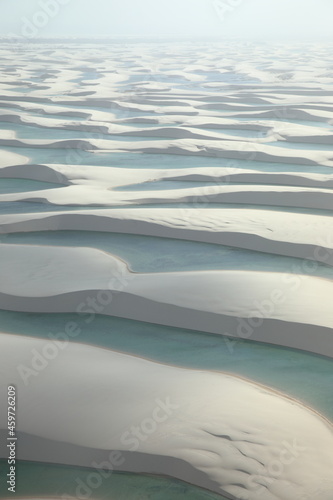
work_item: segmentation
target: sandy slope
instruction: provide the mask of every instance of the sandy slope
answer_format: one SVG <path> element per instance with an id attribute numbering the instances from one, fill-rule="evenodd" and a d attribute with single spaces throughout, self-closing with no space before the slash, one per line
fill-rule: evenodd
<path id="1" fill-rule="evenodd" d="M 207 242 L 296 257 L 323 262 L 333 266 L 333 225 L 331 217 L 308 214 L 288 213 L 270 210 L 230 209 L 189 208 L 185 206 L 180 209 L 165 209 L 153 208 L 149 210 L 139 208 L 122 210 L 88 210 L 65 212 L 66 211 L 20 214 L 0 215 L 0 232 L 4 234 L 17 232 L 71 230 L 114 232 L 136 234 Z"/>
<path id="2" fill-rule="evenodd" d="M 45 341 L 37 339 L 1 334 L 1 365 L 11 383 L 16 385 L 20 398 L 20 431 L 35 436 L 96 449 L 129 451 L 155 455 L 155 473 L 166 456 L 184 461 L 201 474 L 192 474 L 191 482 L 234 497 L 257 500 L 258 495 L 265 500 L 292 500 L 296 498 L 330 500 L 333 489 L 331 471 L 333 464 L 331 450 L 333 443 L 332 426 L 318 414 L 299 403 L 255 384 L 226 374 L 195 371 L 166 366 L 112 351 L 71 343 L 49 362 L 43 372 L 26 379 L 27 386 L 19 375 L 23 365 L 30 366 L 32 355 L 45 349 Z M 159 472 L 188 480 L 182 473 L 182 468 L 177 472 L 170 468 Z M 133 436 L 133 425 L 139 426 L 142 434 L 137 438 Z M 141 470 L 146 468 L 142 455 L 138 455 Z M 1 418 L 1 427 L 6 426 L 6 420 Z M 201 484 L 201 476 L 205 477 L 205 483 Z"/>
<path id="3" fill-rule="evenodd" d="M 204 331 L 249 337 L 256 331 L 256 339 L 292 346 L 304 349 L 310 349 L 328 355 L 333 355 L 327 348 L 325 339 L 332 324 L 332 312 L 328 301 L 323 301 L 322 297 L 330 296 L 333 285 L 331 281 L 312 276 L 251 271 L 204 271 L 138 274 L 130 273 L 125 263 L 115 257 L 98 250 L 86 248 L 68 248 L 41 246 L 4 244 L 0 249 L 2 282 L 0 286 L 0 308 L 11 310 L 39 312 L 77 312 L 91 321 L 91 314 L 100 313 L 194 329 L 200 327 L 196 320 L 199 313 L 201 327 Z M 270 324 L 275 321 L 283 322 L 289 331 L 289 341 L 284 339 L 279 330 Z M 304 333 L 299 335 L 299 324 L 304 325 Z M 318 346 L 318 340 L 321 336 L 325 342 Z M 308 329 L 312 324 L 312 333 L 309 338 Z M 171 311 L 170 319 L 165 319 Z"/>
<path id="4" fill-rule="evenodd" d="M 135 44 L 98 45 L 82 45 L 72 40 L 71 46 L 30 44 L 0 45 L 0 205 L 7 213 L 0 215 L 0 308 L 13 311 L 78 312 L 93 329 L 94 314 L 105 314 L 286 346 L 333 357 L 331 297 L 333 282 L 302 271 L 323 262 L 333 267 L 332 180 L 333 154 L 331 46 L 306 44 L 298 47 L 231 43 L 204 45 Z M 124 460 L 117 470 L 173 476 L 237 500 L 332 500 L 332 425 L 303 404 L 265 388 L 227 374 L 184 370 L 101 349 L 73 343 L 67 346 L 13 335 L 0 334 L 1 397 L 4 401 L 8 384 L 17 384 L 19 397 L 20 452 L 22 459 L 91 467 L 92 461 L 106 461 L 112 448 L 121 450 Z M 132 274 L 123 259 L 95 249 L 6 244 L 6 233 L 59 230 L 115 232 L 200 241 L 299 258 L 300 268 L 290 270 L 290 274 L 238 270 Z M 17 368 L 36 362 L 37 350 L 49 356 L 46 364 L 39 358 L 26 387 Z M 149 426 L 134 451 L 131 426 Z M 174 404 L 166 419 L 161 419 L 161 400 Z M 111 207 L 100 210 L 70 210 L 66 205 Z M 52 182 L 54 189 L 34 189 L 34 181 Z M 111 209 L 116 205 L 133 205 L 133 208 Z M 8 425 L 2 415 L 0 429 Z M 157 208 L 163 202 L 171 208 Z"/>
<path id="5" fill-rule="evenodd" d="M 183 181 L 186 188 L 186 182 L 202 182 L 202 192 L 210 191 L 204 183 L 241 183 L 293 186 L 306 187 L 333 188 L 333 175 L 316 173 L 300 172 L 271 172 L 267 173 L 260 170 L 230 167 L 194 167 L 189 170 L 185 169 L 143 169 L 73 165 L 53 164 L 30 164 L 28 165 L 13 165 L 0 168 L 0 178 L 17 178 L 37 180 L 42 180 L 46 182 L 54 182 L 67 185 L 88 185 L 97 186 L 101 188 L 110 189 L 139 184 L 135 187 L 145 190 L 145 183 L 164 181 Z"/>

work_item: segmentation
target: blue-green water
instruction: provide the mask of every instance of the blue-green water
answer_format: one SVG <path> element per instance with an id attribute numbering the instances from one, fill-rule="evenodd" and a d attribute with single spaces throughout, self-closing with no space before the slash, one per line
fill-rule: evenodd
<path id="1" fill-rule="evenodd" d="M 263 172 L 282 172 L 313 173 L 332 174 L 332 168 L 318 165 L 304 165 L 250 161 L 246 161 L 246 155 L 244 152 L 244 160 L 236 160 L 225 158 L 218 158 L 201 156 L 140 153 L 84 151 L 79 148 L 63 147 L 65 148 L 54 148 L 10 147 L 12 151 L 29 158 L 31 163 L 43 164 L 47 163 L 101 166 L 109 166 L 121 168 L 166 169 L 186 169 L 198 167 L 217 167 L 251 169 L 257 170 Z M 9 147 L 0 147 L 0 152 L 2 150 L 7 151 Z"/>
<path id="2" fill-rule="evenodd" d="M 101 476 L 100 487 L 89 487 L 89 477 L 92 473 L 96 474 L 96 470 L 92 469 L 66 466 L 19 461 L 16 468 L 17 480 L 15 493 L 7 493 L 6 476 L 8 472 L 8 465 L 4 460 L 0 460 L 0 498 L 14 498 L 21 497 L 34 499 L 39 498 L 65 498 L 79 498 L 79 495 L 84 495 L 95 500 L 171 500 L 218 500 L 226 500 L 225 497 L 209 492 L 177 480 L 162 477 L 140 474 L 118 473 L 114 472 L 108 477 Z"/>
<path id="3" fill-rule="evenodd" d="M 32 202 L 25 202 L 18 201 L 14 202 L 0 202 L 0 209 L 2 214 L 29 213 L 58 212 L 56 211 L 73 211 L 96 210 L 101 211 L 106 209 L 104 205 L 99 206 L 71 205 L 54 205 L 46 203 Z M 242 209 L 247 207 L 252 210 L 264 210 L 277 211 L 287 213 L 299 213 L 326 216 L 331 218 L 333 211 L 316 209 L 308 209 L 300 207 L 287 207 L 259 205 L 246 205 L 234 204 L 212 203 L 207 204 L 203 199 L 203 203 L 199 206 L 199 200 L 195 207 L 206 208 L 217 208 L 221 210 L 228 209 Z M 174 208 L 187 209 L 192 207 L 183 202 L 176 203 L 140 204 L 139 209 L 151 209 L 155 206 L 157 208 L 176 209 Z M 126 209 L 131 209 L 135 208 L 135 204 L 123 205 L 107 207 L 107 210 Z"/>
<path id="4" fill-rule="evenodd" d="M 4 107 L 3 101 L 0 105 L 0 112 L 6 115 L 10 114 L 10 111 L 18 112 L 19 109 L 21 117 L 35 117 L 42 118 L 40 117 L 51 119 L 65 121 L 74 122 L 78 121 L 79 122 L 84 121 L 88 118 L 84 117 L 79 117 L 75 115 L 69 116 L 61 114 L 53 114 L 45 112 L 46 113 L 39 112 L 32 110 L 27 111 L 22 109 L 18 104 L 17 106 L 13 105 L 9 105 Z M 4 123 L 8 126 L 3 128 L 11 128 L 13 124 L 9 122 L 2 122 L 0 115 L 0 123 Z"/>
<path id="5" fill-rule="evenodd" d="M 41 232 L 16 233 L 8 234 L 4 240 L 7 244 L 19 244 L 46 245 L 96 248 L 118 256 L 129 264 L 130 269 L 135 272 L 164 272 L 198 270 L 238 270 L 279 272 L 288 274 L 293 273 L 320 277 L 333 280 L 333 267 L 318 263 L 313 270 L 313 263 L 301 259 L 228 247 L 221 245 L 165 238 L 135 235 L 86 231 L 45 231 Z"/>
<path id="6" fill-rule="evenodd" d="M 96 127 L 96 131 L 86 132 L 88 131 L 70 130 L 59 128 L 50 128 L 27 125 L 15 124 L 7 124 L 0 125 L 0 130 L 7 130 L 9 129 L 16 133 L 16 139 L 23 139 L 46 140 L 54 141 L 59 140 L 71 140 L 73 139 L 90 141 L 88 140 L 101 139 L 111 141 L 136 142 L 145 140 L 146 141 L 158 141 L 162 139 L 159 137 L 139 137 L 133 136 L 105 134 L 101 132 Z"/>
<path id="7" fill-rule="evenodd" d="M 310 150 L 321 151 L 333 151 L 333 134 L 331 140 L 332 144 L 323 144 L 312 142 L 309 140 L 306 142 L 297 142 L 296 140 L 292 141 L 274 141 L 267 143 L 272 146 L 279 147 L 287 149 L 294 149 L 304 151 Z"/>
<path id="8" fill-rule="evenodd" d="M 18 202 L 0 202 L 0 210 L 1 214 L 8 214 L 23 213 L 21 214 L 30 213 L 57 212 L 58 211 L 74 211 L 91 210 L 92 206 L 75 206 L 61 205 L 61 206 L 44 203 L 32 202 Z M 104 207 L 94 206 L 93 209 L 96 210 L 102 210 L 106 208 Z M 120 208 L 126 208 L 125 206 Z"/>
<path id="9" fill-rule="evenodd" d="M 18 193 L 30 191 L 35 191 L 39 190 L 50 189 L 59 187 L 59 184 L 54 183 L 44 182 L 33 180 L 21 179 L 17 178 L 13 179 L 8 178 L 4 179 L 2 178 L 0 181 L 0 194 L 14 193 Z"/>
<path id="10" fill-rule="evenodd" d="M 95 317 L 93 323 L 87 324 L 84 317 L 77 314 L 55 314 L 21 313 L 0 310 L 0 322 L 2 331 L 12 333 L 50 339 L 49 334 L 55 335 L 63 333 L 67 322 L 74 321 L 81 330 L 80 336 L 75 337 L 74 341 L 108 348 L 137 355 L 160 362 L 189 368 L 214 370 L 227 372 L 244 377 L 276 389 L 297 399 L 314 408 L 323 414 L 333 422 L 333 359 L 297 350 L 272 345 L 194 331 L 99 315 Z M 223 332 L 223 323 L 220 330 Z"/>
<path id="11" fill-rule="evenodd" d="M 200 195 L 203 196 L 205 195 L 205 189 L 214 186 L 213 187 L 230 185 L 237 186 L 235 185 L 244 186 L 244 183 L 231 182 L 215 181 L 198 181 L 178 180 L 160 180 L 127 185 L 114 188 L 115 191 L 124 191 L 128 192 L 143 191 L 159 191 L 176 190 L 196 188 L 201 188 Z M 255 185 L 257 184 L 251 183 L 246 183 L 246 185 Z M 160 194 L 163 196 L 163 193 Z"/>
<path id="12" fill-rule="evenodd" d="M 161 180 L 121 186 L 114 189 L 116 191 L 124 191 L 128 192 L 135 191 L 160 191 L 173 190 L 190 189 L 201 188 L 199 196 L 203 197 L 207 194 L 211 194 L 211 190 L 209 191 L 206 189 L 212 186 L 216 188 L 218 186 L 243 186 L 257 186 L 267 186 L 267 188 L 277 186 L 290 186 L 288 180 L 278 183 L 279 182 L 274 183 L 274 178 L 270 178 L 265 181 L 260 183 L 250 182 L 239 182 L 218 180 L 214 181 L 197 181 L 175 180 Z M 323 186 L 316 186 L 315 189 L 332 189 L 332 187 Z M 164 196 L 162 192 L 160 196 Z"/>
<path id="13" fill-rule="evenodd" d="M 240 129 L 195 128 L 198 134 L 203 130 L 227 135 L 237 148 L 237 139 L 248 140 L 250 149 L 254 139 L 266 136 L 260 131 L 241 129 L 242 123 L 265 123 L 269 126 L 275 121 L 294 123 L 332 130 L 327 118 L 312 119 L 310 112 L 321 107 L 310 95 L 304 98 L 304 119 L 295 120 L 268 116 L 259 119 L 254 115 L 281 109 L 285 100 L 279 96 L 279 90 L 290 89 L 286 111 L 292 116 L 294 108 L 303 105 L 298 97 L 293 104 L 293 95 L 300 95 L 301 87 L 284 81 L 275 88 L 227 66 L 228 47 L 221 48 L 215 60 L 207 60 L 207 65 L 221 64 L 228 72 L 198 71 L 206 81 L 190 82 L 179 72 L 184 70 L 182 60 L 173 67 L 167 62 L 165 69 L 174 70 L 173 74 L 138 72 L 138 66 L 145 66 L 150 57 L 145 54 L 143 60 L 134 56 L 130 60 L 117 61 L 114 71 L 109 65 L 113 50 L 109 47 L 108 54 L 101 53 L 97 63 L 94 57 L 91 71 L 83 59 L 88 55 L 79 44 L 80 57 L 63 58 L 69 68 L 79 71 L 71 81 L 93 80 L 126 67 L 129 78 L 114 85 L 110 79 L 112 91 L 118 88 L 119 98 L 133 106 L 133 111 L 111 103 L 112 99 L 93 97 L 94 85 L 56 97 L 56 71 L 48 83 L 48 56 L 59 69 L 64 65 L 59 55 L 52 55 L 53 49 L 44 50 L 25 70 L 24 79 L 20 83 L 17 65 L 23 69 L 22 58 L 6 59 L 4 63 L 15 80 L 11 90 L 18 93 L 10 97 L 3 96 L 2 112 L 6 114 L 11 109 L 21 109 L 18 99 L 23 96 L 29 99 L 29 92 L 44 89 L 31 111 L 22 109 L 22 116 L 43 116 L 60 120 L 83 121 L 77 114 L 88 116 L 95 110 L 113 113 L 117 119 L 163 116 L 167 113 L 206 117 L 208 123 L 210 116 L 237 117 Z M 306 352 L 254 342 L 100 315 L 90 325 L 78 314 L 47 314 L 17 313 L 0 310 L 1 331 L 48 339 L 49 334 L 61 336 L 68 321 L 76 322 L 82 333 L 72 341 L 113 349 L 188 368 L 229 372 L 269 386 L 298 399 L 319 411 L 333 422 L 333 360 Z M 313 273 L 303 260 L 202 243 L 131 235 L 78 231 L 47 231 L 0 235 L 0 243 L 93 247 L 117 255 L 127 261 L 134 272 L 163 272 L 212 269 L 260 270 L 287 273 L 295 272 L 333 279 L 333 269 L 320 264 Z M 177 168 L 212 167 L 240 168 L 269 173 L 283 172 L 332 174 L 331 167 L 316 165 L 294 165 L 246 160 L 250 155 L 244 151 L 243 160 L 187 155 L 174 155 L 86 151 L 63 144 L 64 148 L 4 147 L 28 157 L 32 163 L 51 163 L 129 168 L 173 169 Z M 92 498 L 108 500 L 205 500 L 222 498 L 178 481 L 144 475 L 114 474 L 111 481 L 105 481 L 98 490 L 92 492 Z M 41 464 L 19 463 L 17 496 L 58 496 L 74 494 L 78 478 L 84 481 L 91 470 Z M 8 129 L 16 132 L 18 138 L 39 140 L 100 139 L 119 141 L 126 147 L 126 141 L 133 142 L 139 148 L 141 141 L 160 141 L 157 137 L 123 136 L 12 124 L 0 121 L 0 130 Z M 140 206 L 148 210 L 154 207 L 175 208 L 264 209 L 285 212 L 332 216 L 332 211 L 252 205 L 207 203 L 204 197 L 200 205 L 158 203 Z M 45 203 L 15 203 L 0 203 L 2 213 L 19 213 L 87 209 L 87 206 L 58 206 Z M 0 180 L 0 193 L 11 193 L 56 188 L 56 184 L 16 179 Z M 129 186 L 123 190 L 159 190 L 216 185 L 212 182 L 161 181 Z M 272 141 L 286 156 L 289 148 L 302 157 L 302 151 L 331 151 L 331 145 L 321 145 L 316 142 L 298 143 L 296 138 L 294 142 Z M 6 463 L 0 461 L 0 498 L 8 495 L 5 482 Z M 152 81 L 165 83 L 165 91 L 146 90 L 140 85 Z M 135 110 L 136 102 L 149 104 L 149 95 L 157 109 L 145 112 Z M 165 57 L 177 59 L 176 52 L 163 50 L 153 55 L 160 64 Z M 198 98 L 196 108 L 180 102 L 179 110 L 171 109 L 177 100 L 190 100 L 193 89 L 193 102 Z M 271 52 L 262 61 L 263 71 L 271 72 Z M 308 63 L 308 54 L 305 50 L 294 59 L 304 65 Z M 197 50 L 191 45 L 191 64 L 196 64 Z M 272 97 L 277 94 L 276 105 L 259 101 Z M 215 90 L 204 86 L 209 82 L 222 82 Z M 134 126 L 149 129 L 160 125 L 139 123 Z M 258 103 L 254 100 L 245 105 L 249 94 L 259 98 Z M 63 107 L 65 115 L 56 115 L 57 106 Z M 43 105 L 50 114 L 37 110 Z M 185 117 L 178 127 L 187 126 Z M 87 92 L 87 101 L 78 94 Z M 212 139 L 209 144 L 214 148 L 216 141 Z M 240 53 L 233 52 L 236 62 Z M 282 72 L 282 77 L 291 75 Z"/>

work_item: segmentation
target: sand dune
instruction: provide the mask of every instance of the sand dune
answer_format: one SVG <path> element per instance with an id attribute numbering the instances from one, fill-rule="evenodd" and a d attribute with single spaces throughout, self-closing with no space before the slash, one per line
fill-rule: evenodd
<path id="1" fill-rule="evenodd" d="M 151 461 L 144 459 L 147 455 L 154 458 L 154 472 L 172 475 L 232 498 L 241 498 L 246 490 L 248 500 L 256 500 L 259 494 L 264 500 L 294 500 L 297 496 L 307 499 L 329 500 L 333 485 L 331 476 L 333 435 L 332 426 L 317 413 L 299 403 L 269 389 L 227 374 L 186 370 L 159 364 L 111 351 L 71 343 L 48 363 L 42 373 L 28 380 L 21 378 L 16 368 L 31 362 L 31 356 L 47 347 L 44 340 L 1 334 L 1 363 L 20 393 L 20 431 L 38 437 L 90 448 L 86 464 L 94 457 L 94 450 L 132 452 L 132 464 L 126 462 L 127 454 L 122 457 L 127 469 L 135 464 L 142 471 L 151 472 Z M 25 456 L 37 457 L 39 446 L 23 450 Z M 37 415 L 31 401 L 39 401 L 42 394 L 43 402 Z M 133 423 L 140 427 L 142 438 L 133 436 Z M 173 469 L 181 461 L 191 467 Z M 81 449 L 80 462 L 85 461 L 85 449 Z M 52 457 L 52 445 L 47 454 Z M 273 477 L 271 471 L 280 469 Z M 7 423 L 2 418 L 1 428 Z M 98 414 L 98 426 L 94 425 Z"/>
<path id="2" fill-rule="evenodd" d="M 72 230 L 118 232 L 207 242 L 296 257 L 323 262 L 333 266 L 333 245 L 331 237 L 333 229 L 330 217 L 307 214 L 288 213 L 288 221 L 283 212 L 266 210 L 223 209 L 225 210 L 203 208 L 159 209 L 149 210 L 136 208 L 123 210 L 97 210 L 49 213 L 10 214 L 0 216 L 0 229 L 2 233 L 56 230 Z"/>
<path id="3" fill-rule="evenodd" d="M 210 271 L 137 274 L 130 273 L 125 263 L 115 257 L 95 249 L 83 248 L 61 248 L 42 246 L 4 244 L 0 250 L 1 255 L 3 283 L 0 287 L 0 308 L 10 310 L 40 312 L 75 312 L 89 316 L 89 297 L 102 297 L 102 306 L 98 305 L 95 312 L 164 324 L 169 313 L 173 310 L 172 319 L 165 324 L 193 329 L 199 315 L 202 330 L 238 337 L 242 335 L 251 337 L 258 326 L 262 328 L 255 337 L 270 343 L 285 343 L 276 334 L 280 321 L 288 323 L 289 338 L 287 345 L 309 350 L 309 342 L 313 351 L 333 355 L 327 348 L 326 340 L 332 321 L 332 313 L 329 303 L 322 300 L 322 296 L 329 296 L 333 286 L 332 282 L 318 277 L 294 274 L 286 275 L 280 273 L 232 271 Z M 312 337 L 306 331 L 303 336 L 299 336 L 299 324 L 314 325 Z M 315 347 L 319 337 L 323 337 L 323 345 Z"/>
<path id="4" fill-rule="evenodd" d="M 283 163 L 302 165 L 318 165 L 333 166 L 332 152 L 326 151 L 314 151 L 304 150 L 300 152 L 291 148 L 287 150 L 259 142 L 252 142 L 229 140 L 208 140 L 180 139 L 157 141 L 142 141 L 139 145 L 135 142 L 125 144 L 123 141 L 116 141 L 101 139 L 72 139 L 51 141 L 47 140 L 25 139 L 0 138 L 0 145 L 6 147 L 26 147 L 54 149 L 67 149 L 113 151 L 121 151 L 162 154 L 192 155 L 253 161 Z M 148 130 L 145 135 L 150 135 Z"/>
<path id="5" fill-rule="evenodd" d="M 17 317 L 32 318 L 29 313 L 42 313 L 41 331 L 55 312 L 59 323 L 63 313 L 74 313 L 94 334 L 94 318 L 116 325 L 111 316 L 133 320 L 133 350 L 139 355 L 129 355 L 82 344 L 74 323 L 65 325 L 78 342 L 62 343 L 5 333 L 0 334 L 1 396 L 4 401 L 8 385 L 17 384 L 19 399 L 19 447 L 20 459 L 87 467 L 109 460 L 111 450 L 119 450 L 123 459 L 115 470 L 174 477 L 234 500 L 332 500 L 332 425 L 306 403 L 311 390 L 325 392 L 318 384 L 316 355 L 325 356 L 325 371 L 333 356 L 331 297 L 333 257 L 332 189 L 333 185 L 332 117 L 333 99 L 330 45 L 216 42 L 210 44 L 113 42 L 82 43 L 74 39 L 63 44 L 43 43 L 0 45 L 0 211 L 0 307 L 7 316 L 8 331 L 15 332 Z M 222 342 L 247 340 L 248 351 L 259 364 L 262 341 L 276 354 L 276 345 L 314 353 L 306 391 L 292 388 L 299 401 L 248 380 L 227 374 L 169 366 L 140 358 L 138 346 L 147 323 L 154 324 L 154 336 L 162 334 L 162 325 L 187 329 L 192 345 L 179 338 L 179 363 L 184 363 L 190 349 L 202 349 L 209 368 L 212 351 L 205 345 L 209 332 L 216 350 Z M 175 239 L 201 243 L 196 266 L 194 252 L 182 257 L 180 266 L 172 267 L 178 256 L 156 244 L 156 238 Z M 154 252 L 151 266 L 130 271 L 123 245 L 135 243 L 146 263 Z M 214 243 L 218 269 L 203 264 L 204 243 Z M 294 351 L 285 349 L 286 358 L 280 359 L 293 386 Z M 109 233 L 114 246 L 99 246 L 94 232 Z M 0 433 L 5 443 L 7 422 L 4 416 L 0 417 Z M 254 267 L 238 249 L 252 250 Z M 132 435 L 134 425 L 145 431 L 142 439 Z M 78 231 L 92 232 L 87 240 Z M 0 450 L 0 457 L 7 457 L 7 450 Z M 22 366 L 32 367 L 33 371 L 22 371 Z M 177 248 L 185 253 L 181 240 Z M 162 335 L 176 335 L 167 329 Z"/>
<path id="6" fill-rule="evenodd" d="M 109 206 L 175 203 L 197 203 L 201 198 L 206 204 L 215 203 L 273 206 L 282 207 L 295 207 L 324 210 L 333 210 L 333 202 L 331 190 L 302 187 L 268 186 L 259 185 L 255 186 L 226 184 L 213 186 L 169 190 L 124 192 L 118 191 L 111 191 L 106 187 L 87 183 L 83 185 L 73 185 L 51 189 L 35 191 L 27 191 L 23 193 L 12 193 L 0 195 L 0 202 L 10 202 L 19 201 L 47 203 L 58 205 L 89 206 Z"/>
<path id="7" fill-rule="evenodd" d="M 289 186 L 333 188 L 333 174 L 307 173 L 300 172 L 290 173 L 267 172 L 231 167 L 218 168 L 210 167 L 194 167 L 189 171 L 182 169 L 163 170 L 159 169 L 143 169 L 87 166 L 46 164 L 30 164 L 28 165 L 16 165 L 0 167 L 0 178 L 16 178 L 42 180 L 46 182 L 56 182 L 62 184 L 81 184 L 98 185 L 102 187 L 111 188 L 138 184 L 137 188 L 145 189 L 145 183 L 167 180 L 178 181 L 184 181 L 184 188 L 187 182 L 202 182 L 202 189 L 206 187 L 204 183 L 210 182 L 221 183 L 283 185 Z"/>

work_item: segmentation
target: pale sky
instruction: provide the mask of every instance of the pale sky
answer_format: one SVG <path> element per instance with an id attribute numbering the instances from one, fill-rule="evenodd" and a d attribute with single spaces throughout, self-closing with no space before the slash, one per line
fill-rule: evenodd
<path id="1" fill-rule="evenodd" d="M 193 36 L 201 37 L 214 36 L 243 38 L 247 39 L 260 38 L 298 39 L 333 38 L 333 0 L 0 0 L 0 35 L 23 35 L 28 37 L 77 36 Z"/>

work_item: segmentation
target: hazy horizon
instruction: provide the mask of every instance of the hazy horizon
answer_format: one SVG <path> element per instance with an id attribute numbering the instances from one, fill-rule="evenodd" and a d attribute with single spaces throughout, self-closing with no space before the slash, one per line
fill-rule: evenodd
<path id="1" fill-rule="evenodd" d="M 21 36 L 28 38 L 78 37 L 91 38 L 105 37 L 142 38 L 234 38 L 250 40 L 294 40 L 333 39 L 331 25 L 333 14 L 333 2 L 329 0 L 160 0 L 125 0 L 121 2 L 113 0 L 21 0 L 9 3 L 4 0 L 0 0 L 1 17 L 0 24 L 0 36 Z"/>

